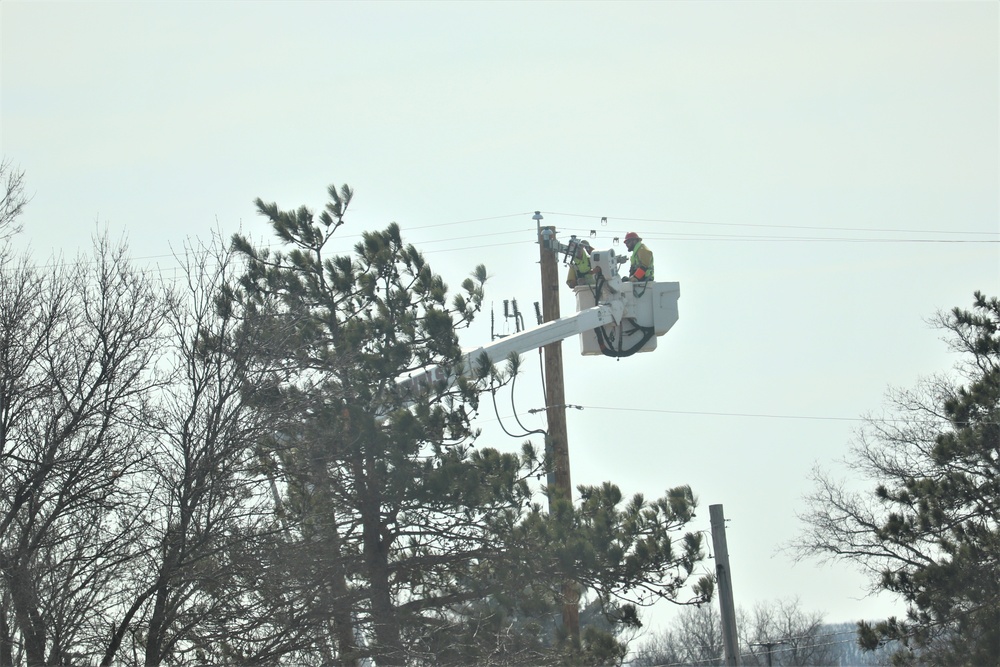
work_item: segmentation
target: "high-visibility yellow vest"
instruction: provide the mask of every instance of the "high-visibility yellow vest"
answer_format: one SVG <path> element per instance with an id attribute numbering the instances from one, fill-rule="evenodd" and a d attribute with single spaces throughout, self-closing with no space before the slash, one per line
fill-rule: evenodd
<path id="1" fill-rule="evenodd" d="M 630 260 L 630 276 L 634 276 L 640 267 L 643 271 L 643 275 L 637 280 L 650 281 L 654 279 L 654 268 L 653 253 L 640 241 L 633 249 Z M 644 263 L 639 256 L 641 250 L 645 252 L 643 254 L 648 255 L 648 263 Z"/>
<path id="2" fill-rule="evenodd" d="M 574 282 L 578 285 L 583 284 L 591 285 L 595 283 L 595 278 L 591 271 L 591 263 L 588 255 L 585 252 L 582 257 L 574 258 L 571 264 L 570 274 L 567 279 L 568 284 Z"/>

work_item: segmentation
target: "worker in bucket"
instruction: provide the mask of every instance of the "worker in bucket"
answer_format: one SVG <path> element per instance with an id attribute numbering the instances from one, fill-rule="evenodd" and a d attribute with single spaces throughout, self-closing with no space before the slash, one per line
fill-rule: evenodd
<path id="1" fill-rule="evenodd" d="M 590 254 L 593 250 L 591 244 L 586 240 L 582 240 L 577 244 L 574 256 L 570 264 L 568 273 L 566 283 L 571 289 L 581 285 L 595 285 L 595 277 L 591 263 Z"/>
<path id="2" fill-rule="evenodd" d="M 654 264 L 652 251 L 642 242 L 642 238 L 636 232 L 628 232 L 624 239 L 624 243 L 631 254 L 630 261 L 629 275 L 623 279 L 633 282 L 653 281 L 654 277 Z"/>

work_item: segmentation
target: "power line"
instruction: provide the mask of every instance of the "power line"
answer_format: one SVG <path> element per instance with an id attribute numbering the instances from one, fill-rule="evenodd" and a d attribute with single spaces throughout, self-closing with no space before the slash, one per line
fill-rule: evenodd
<path id="1" fill-rule="evenodd" d="M 863 418 L 820 416 L 770 414 L 756 413 L 736 413 L 722 412 L 670 410 L 650 408 L 625 408 L 606 406 L 585 406 L 577 406 L 582 409 L 639 412 L 648 412 L 669 414 L 723 417 L 732 417 L 753 418 L 822 421 L 848 421 L 852 422 L 867 421 Z"/>
<path id="2" fill-rule="evenodd" d="M 990 232 L 947 230 L 913 230 L 909 229 L 829 227 L 825 226 L 791 225 L 722 222 L 687 220 L 663 218 L 637 218 L 604 216 L 543 211 L 541 212 L 546 215 L 586 218 L 596 220 L 601 220 L 600 225 L 605 226 L 604 220 L 609 219 L 628 222 L 659 223 L 758 228 L 797 229 L 801 230 L 830 231 L 872 232 L 883 233 L 915 233 L 948 234 L 990 235 L 1000 237 L 1000 232 Z"/>
<path id="3" fill-rule="evenodd" d="M 945 426 L 949 424 L 962 427 L 962 423 L 907 419 L 901 418 L 846 417 L 811 415 L 795 415 L 760 413 L 744 413 L 686 410 L 671 410 L 652 408 L 622 407 L 566 404 L 565 407 L 580 410 L 601 410 L 619 412 L 635 412 L 695 416 L 771 419 L 817 421 L 826 421 L 894 423 L 914 424 L 918 423 Z M 545 411 L 544 408 L 527 409 L 526 413 L 534 415 Z M 976 422 L 981 425 L 992 424 L 994 422 Z"/>
<path id="4" fill-rule="evenodd" d="M 643 232 L 643 236 L 652 239 L 683 240 L 737 240 L 770 241 L 824 241 L 847 242 L 882 242 L 905 243 L 909 242 L 938 243 L 995 243 L 1000 242 L 1000 236 L 996 239 L 964 239 L 892 238 L 868 238 L 846 237 L 816 236 L 789 236 L 767 235 L 725 234 L 674 232 Z M 581 228 L 563 227 L 565 231 L 588 233 L 594 231 Z M 945 234 L 948 232 L 923 232 Z M 978 233 L 976 232 L 962 232 L 966 233 Z"/>
<path id="5" fill-rule="evenodd" d="M 647 235 L 648 238 L 664 239 L 674 242 L 752 242 L 756 243 L 767 242 L 855 243 L 901 243 L 946 244 L 1000 244 L 1000 240 L 964 240 L 910 239 L 849 239 L 827 238 L 777 237 L 758 237 L 734 236 L 727 238 L 676 238 L 664 236 Z M 420 251 L 424 254 L 455 252 L 514 245 L 535 245 L 535 240 L 528 240 L 484 245 L 465 246 L 454 248 L 446 248 Z"/>
<path id="6" fill-rule="evenodd" d="M 882 238 L 828 237 L 724 234 L 651 231 L 643 233 L 650 239 L 661 239 L 673 242 L 742 242 L 868 243 L 975 244 L 1000 243 L 1000 233 L 957 230 L 923 230 L 876 228 L 870 229 L 847 227 L 739 223 L 684 220 L 664 218 L 643 218 L 615 217 L 615 221 L 764 229 L 786 229 L 820 231 L 885 233 L 996 236 L 988 239 Z M 520 212 L 403 228 L 406 233 L 444 227 L 523 217 L 532 212 Z M 481 239 L 509 234 L 527 234 L 535 230 L 520 228 L 504 231 L 492 231 L 458 237 L 408 242 L 414 245 L 422 245 L 460 240 Z M 536 240 L 532 236 L 519 241 L 423 250 L 424 254 L 458 252 L 503 246 L 536 244 Z M 176 258 L 174 254 L 133 257 L 131 261 L 156 261 Z M 568 213 L 546 212 L 547 215 L 562 216 L 600 220 L 603 216 Z M 61 264 L 75 265 L 92 263 L 92 259 L 36 265 L 34 268 L 49 268 Z M 339 234 L 337 240 L 350 240 L 362 238 L 362 233 Z M 595 229 L 566 227 L 566 231 L 588 234 Z M 269 249 L 283 247 L 279 242 L 262 246 Z M 148 272 L 169 270 L 156 267 Z M 600 227 L 607 227 L 599 222 Z"/>
<path id="7" fill-rule="evenodd" d="M 499 215 L 452 222 L 421 226 L 419 227 L 410 227 L 409 230 L 419 230 L 440 227 L 477 222 L 489 221 L 517 217 L 533 215 L 533 211 L 527 212 Z"/>
<path id="8" fill-rule="evenodd" d="M 520 229 L 500 232 L 492 232 L 467 236 L 453 237 L 445 239 L 438 239 L 415 242 L 409 242 L 412 244 L 420 243 L 422 244 L 439 243 L 460 240 L 483 238 L 494 236 L 498 236 L 510 234 L 523 234 L 534 233 L 535 229 Z M 520 241 L 517 243 L 535 243 L 532 239 L 531 241 Z"/>

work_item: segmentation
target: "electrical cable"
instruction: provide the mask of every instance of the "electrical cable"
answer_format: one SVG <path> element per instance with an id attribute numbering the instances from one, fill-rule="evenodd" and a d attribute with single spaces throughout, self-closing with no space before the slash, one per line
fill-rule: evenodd
<path id="1" fill-rule="evenodd" d="M 650 412 L 668 414 L 689 415 L 719 417 L 741 417 L 777 419 L 821 421 L 836 421 L 865 422 L 872 421 L 882 423 L 904 423 L 909 424 L 918 423 L 911 419 L 873 419 L 862 417 L 835 417 L 746 413 L 735 413 L 700 411 L 688 411 L 645 408 L 634 408 L 603 406 L 596 406 L 580 405 L 579 409 L 587 409 L 636 412 Z M 996 422 L 976 422 L 980 424 L 996 425 Z M 928 420 L 920 423 L 933 424 L 939 423 Z M 957 425 L 963 425 L 963 422 L 952 422 Z"/>
<path id="2" fill-rule="evenodd" d="M 543 348 L 539 346 L 538 350 L 540 370 L 541 383 L 542 387 L 543 401 L 547 394 L 545 374 L 544 365 L 543 352 Z"/>
<path id="3" fill-rule="evenodd" d="M 642 349 L 655 333 L 654 326 L 645 327 L 641 326 L 633 319 L 629 318 L 634 327 L 630 330 L 625 332 L 624 321 L 618 325 L 618 333 L 617 337 L 618 343 L 617 350 L 614 349 L 614 341 L 609 338 L 609 334 L 605 330 L 605 325 L 594 329 L 601 352 L 606 356 L 617 358 L 629 357 Z M 624 340 L 627 335 L 631 335 L 640 330 L 642 335 L 639 341 L 627 350 L 623 349 Z M 598 274 L 595 284 L 595 303 L 599 303 L 600 296 L 606 281 L 601 274 Z M 645 285 L 642 290 L 645 291 Z"/>
<path id="4" fill-rule="evenodd" d="M 652 239 L 662 239 L 677 242 L 689 241 L 700 242 L 814 242 L 837 243 L 886 243 L 987 244 L 1000 243 L 1000 235 L 994 232 L 987 232 L 956 230 L 921 230 L 874 228 L 870 229 L 796 225 L 729 223 L 648 218 L 615 218 L 622 221 L 718 226 L 848 232 L 897 233 L 905 234 L 910 233 L 985 236 L 999 236 L 995 239 L 936 239 L 888 238 L 879 239 L 859 238 L 772 236 L 751 236 L 743 234 L 695 234 L 679 232 L 662 233 L 652 232 L 645 233 Z M 524 212 L 407 228 L 407 232 L 425 229 L 523 216 L 530 212 Z M 421 251 L 424 254 L 454 252 L 521 244 L 537 244 L 536 239 L 529 240 Z M 94 264 L 94 260 L 79 260 L 71 262 L 55 262 L 33 265 L 35 269 L 53 268 L 60 265 L 77 266 Z M 175 255 L 154 255 L 130 258 L 134 261 L 175 258 Z M 513 230 L 506 232 L 493 232 L 466 236 L 460 238 L 471 239 L 517 232 Z M 177 267 L 141 269 L 144 274 L 176 271 Z M 571 217 L 595 218 L 591 215 L 547 212 L 548 215 L 561 215 Z M 443 240 L 409 242 L 421 245 L 443 242 Z M 338 239 L 348 239 L 362 236 L 361 234 L 337 236 Z M 278 243 L 261 246 L 269 249 L 282 246 Z M 570 231 L 590 232 L 588 229 L 566 228 Z"/>
<path id="5" fill-rule="evenodd" d="M 534 211 L 528 211 L 524 212 L 485 217 L 445 223 L 441 223 L 417 227 L 408 228 L 414 230 L 426 229 L 460 224 L 464 224 L 502 219 L 522 216 L 533 215 Z"/>
<path id="6" fill-rule="evenodd" d="M 751 223 L 737 223 L 668 219 L 620 217 L 551 212 L 543 211 L 545 215 L 559 215 L 569 217 L 580 217 L 592 219 L 603 217 L 630 222 L 682 224 L 714 226 L 722 226 L 760 228 L 796 229 L 824 231 L 850 231 L 892 233 L 923 233 L 989 235 L 1000 236 L 999 232 L 979 232 L 975 231 L 888 229 L 877 228 L 873 229 L 796 225 L 757 224 Z"/>
<path id="7" fill-rule="evenodd" d="M 915 422 L 911 419 L 871 419 L 863 417 L 837 417 L 798 415 L 761 414 L 757 413 L 734 413 L 701 411 L 667 410 L 660 409 L 566 404 L 565 407 L 570 407 L 580 410 L 597 410 L 631 412 L 647 412 L 678 415 L 720 417 L 734 417 L 815 421 L 876 422 L 880 423 L 929 424 L 938 424 L 938 422 L 928 421 Z M 544 411 L 544 408 L 526 410 L 530 414 Z M 976 422 L 985 425 L 998 425 L 998 422 Z M 956 425 L 965 425 L 959 421 Z"/>
<path id="8" fill-rule="evenodd" d="M 500 417 L 496 398 L 497 389 L 491 376 L 490 388 L 489 389 L 497 421 L 505 434 L 512 438 L 522 438 L 537 433 L 547 434 L 545 430 L 529 430 L 520 422 L 515 409 L 514 413 L 515 419 L 520 427 L 525 431 L 523 434 L 517 435 L 509 431 Z M 511 403 L 513 409 L 513 395 L 514 385 L 516 381 L 516 373 L 511 383 Z"/>
<path id="9" fill-rule="evenodd" d="M 517 375 L 516 372 L 511 382 L 511 388 L 510 392 L 511 398 L 511 407 L 515 420 L 525 433 L 523 437 L 534 434 L 540 434 L 544 436 L 548 435 L 547 430 L 543 429 L 537 429 L 531 430 L 527 429 L 520 420 L 518 415 L 514 401 L 514 392 Z"/>

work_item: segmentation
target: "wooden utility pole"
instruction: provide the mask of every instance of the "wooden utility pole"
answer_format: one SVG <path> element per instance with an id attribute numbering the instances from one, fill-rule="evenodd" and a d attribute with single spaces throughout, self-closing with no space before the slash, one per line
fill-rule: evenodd
<path id="1" fill-rule="evenodd" d="M 725 654 L 725 665 L 733 667 L 739 667 L 739 650 L 735 614 L 732 582 L 725 528 L 725 520 L 722 504 L 709 505 L 712 538 L 716 564 L 716 575 L 719 597 Z"/>
<path id="2" fill-rule="evenodd" d="M 572 503 L 572 489 L 568 445 L 561 340 L 543 347 L 543 360 L 547 415 L 547 451 L 551 452 L 555 482 L 554 489 L 550 489 L 549 496 L 550 511 L 559 498 Z M 560 319 L 559 294 L 558 244 L 554 227 L 541 227 L 541 213 L 536 211 L 534 217 L 538 226 L 538 238 L 540 254 L 543 323 Z M 579 616 L 579 589 L 572 581 L 563 584 L 563 625 L 573 643 L 578 644 L 580 635 Z"/>

